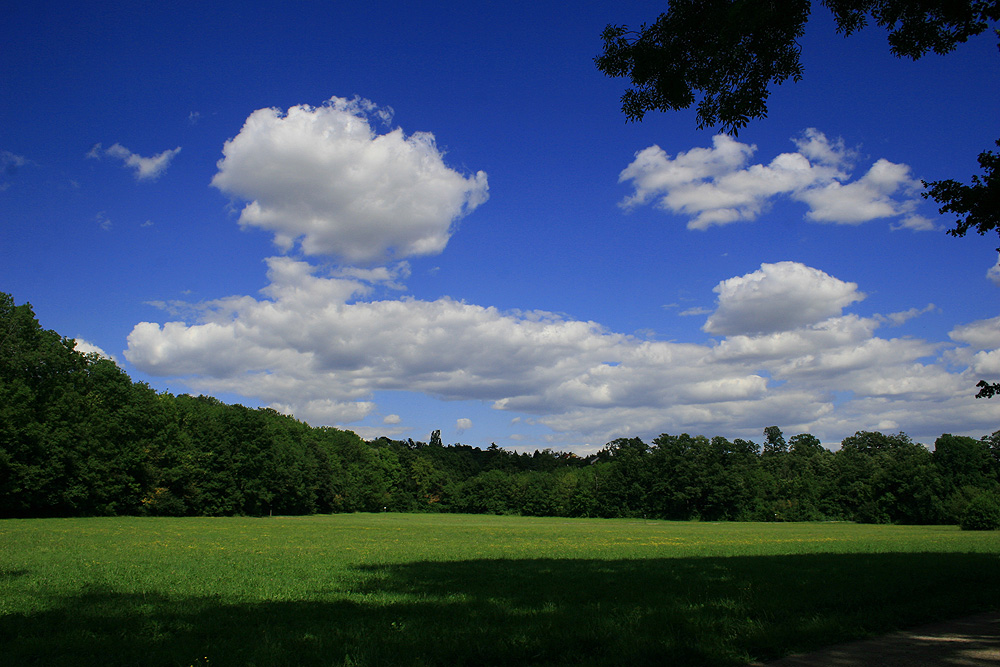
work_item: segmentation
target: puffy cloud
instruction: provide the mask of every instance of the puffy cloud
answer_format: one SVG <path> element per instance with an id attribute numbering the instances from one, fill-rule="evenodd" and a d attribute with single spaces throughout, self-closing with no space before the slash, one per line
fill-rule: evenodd
<path id="1" fill-rule="evenodd" d="M 305 262 L 283 257 L 268 260 L 270 283 L 261 298 L 233 297 L 179 309 L 190 322 L 139 323 L 129 336 L 126 358 L 142 372 L 178 379 L 199 392 L 230 392 L 254 398 L 313 423 L 348 423 L 373 415 L 378 391 L 412 391 L 447 400 L 481 400 L 552 429 L 553 444 L 572 447 L 622 436 L 686 431 L 754 438 L 763 424 L 771 423 L 837 440 L 854 431 L 894 421 L 919 438 L 925 425 L 931 438 L 957 422 L 969 429 L 995 428 L 996 412 L 974 400 L 974 368 L 992 368 L 997 318 L 955 328 L 951 337 L 960 343 L 975 341 L 986 354 L 974 360 L 971 350 L 955 373 L 950 366 L 958 359 L 941 355 L 942 344 L 908 338 L 883 339 L 874 333 L 889 317 L 862 317 L 842 311 L 863 296 L 854 285 L 802 264 L 781 262 L 718 284 L 719 304 L 705 328 L 726 338 L 689 343 L 648 340 L 608 331 L 596 323 L 579 321 L 544 312 L 507 312 L 444 298 L 429 301 L 407 298 L 368 301 L 358 300 L 381 272 L 345 277 L 319 271 Z"/>
<path id="2" fill-rule="evenodd" d="M 988 270 L 987 274 L 987 278 L 992 282 L 998 286 L 1000 286 L 1000 259 L 999 257 L 996 264 Z"/>
<path id="3" fill-rule="evenodd" d="M 793 139 L 799 153 L 811 161 L 836 166 L 848 166 L 857 156 L 856 152 L 846 148 L 842 137 L 832 142 L 821 132 L 814 128 L 808 128 L 801 136 Z"/>
<path id="4" fill-rule="evenodd" d="M 971 366 L 975 374 L 983 376 L 994 377 L 1000 376 L 1000 349 L 989 351 L 980 351 L 974 355 Z"/>
<path id="5" fill-rule="evenodd" d="M 795 262 L 786 261 L 773 264 L 762 264 L 760 270 L 720 282 L 714 289 L 718 296 L 718 309 L 705 321 L 704 330 L 713 334 L 735 335 L 744 334 L 770 334 L 815 324 L 840 314 L 845 307 L 864 298 L 857 285 L 836 279 L 821 271 Z"/>
<path id="6" fill-rule="evenodd" d="M 181 151 L 181 147 L 164 151 L 151 157 L 144 157 L 131 151 L 120 144 L 116 143 L 102 152 L 103 154 L 122 160 L 126 166 L 134 168 L 136 180 L 155 180 L 165 171 L 175 156 Z M 93 146 L 87 156 L 89 158 L 99 158 L 102 153 L 100 143 Z"/>
<path id="7" fill-rule="evenodd" d="M 473 424 L 471 419 L 467 418 L 460 418 L 456 420 L 456 429 L 457 433 L 461 434 L 468 430 L 472 428 Z"/>
<path id="8" fill-rule="evenodd" d="M 949 334 L 950 338 L 963 346 L 946 351 L 944 357 L 954 365 L 968 367 L 969 382 L 974 382 L 985 377 L 991 379 L 1000 376 L 1000 316 L 976 321 L 955 327 Z"/>
<path id="9" fill-rule="evenodd" d="M 819 222 L 857 224 L 879 218 L 904 218 L 897 226 L 917 230 L 933 229 L 934 225 L 927 219 L 913 213 L 919 201 L 917 193 L 921 183 L 911 177 L 909 167 L 879 158 L 859 180 L 849 182 L 849 170 L 856 153 L 845 148 L 842 140 L 832 142 L 819 131 L 811 128 L 794 140 L 799 151 L 780 154 L 767 164 L 748 164 L 757 147 L 743 144 L 725 135 L 714 136 L 712 149 L 698 148 L 683 152 L 672 158 L 658 146 L 652 146 L 637 153 L 634 161 L 620 174 L 619 182 L 630 182 L 636 191 L 622 201 L 621 206 L 627 208 L 649 203 L 669 212 L 689 217 L 688 228 L 697 229 L 755 219 L 767 210 L 776 197 L 784 195 L 808 205 L 807 219 Z"/>
<path id="10" fill-rule="evenodd" d="M 880 158 L 861 179 L 845 184 L 835 180 L 822 185 L 802 189 L 792 194 L 793 198 L 807 203 L 810 207 L 807 217 L 813 221 L 849 224 L 858 224 L 875 219 L 900 216 L 911 212 L 919 201 L 913 197 L 919 189 L 920 183 L 911 178 L 909 166 L 893 163 Z M 912 217 L 902 224 L 911 228 L 925 227 L 920 218 Z M 902 188 L 910 195 L 903 201 L 893 200 L 893 195 Z"/>
<path id="11" fill-rule="evenodd" d="M 992 318 L 975 321 L 971 323 L 955 327 L 949 334 L 952 339 L 959 342 L 968 344 L 975 349 L 982 350 L 1000 348 L 1000 316 Z"/>
<path id="12" fill-rule="evenodd" d="M 620 175 L 619 182 L 633 181 L 636 191 L 622 202 L 623 207 L 645 204 L 663 194 L 693 183 L 730 173 L 742 168 L 756 148 L 739 143 L 726 134 L 713 136 L 713 149 L 695 148 L 679 154 L 673 159 L 658 146 L 654 145 L 637 153 L 634 160 Z"/>
<path id="13" fill-rule="evenodd" d="M 74 339 L 75 341 L 75 345 L 74 349 L 81 354 L 96 354 L 101 357 L 118 363 L 118 359 L 98 346 L 89 342 L 82 338 L 78 337 Z"/>
<path id="14" fill-rule="evenodd" d="M 276 245 L 288 251 L 298 242 L 306 255 L 328 255 L 350 265 L 372 265 L 394 258 L 439 254 L 445 247 L 458 220 L 487 200 L 488 194 L 487 176 L 482 170 L 468 177 L 447 167 L 431 133 L 420 132 L 406 136 L 400 128 L 378 135 L 371 124 L 376 120 L 387 121 L 392 113 L 358 97 L 351 100 L 334 97 L 321 107 L 293 106 L 286 112 L 271 108 L 253 111 L 237 136 L 226 142 L 212 185 L 229 195 L 248 201 L 239 217 L 242 227 L 259 227 L 274 233 Z"/>
<path id="15" fill-rule="evenodd" d="M 383 417 L 383 424 L 390 425 L 396 425 L 401 423 L 402 419 L 399 415 L 395 414 L 391 414 Z"/>
<path id="16" fill-rule="evenodd" d="M 350 422 L 357 421 L 364 418 L 374 410 L 376 404 L 366 401 L 339 401 L 323 398 L 319 398 L 298 403 L 294 405 L 277 402 L 272 403 L 270 407 L 285 414 L 293 415 L 298 419 L 312 423 L 334 423 L 340 421 Z"/>

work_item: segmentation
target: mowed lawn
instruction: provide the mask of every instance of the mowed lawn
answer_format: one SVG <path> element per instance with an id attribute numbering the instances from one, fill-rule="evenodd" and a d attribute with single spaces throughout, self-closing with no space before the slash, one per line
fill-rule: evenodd
<path id="1" fill-rule="evenodd" d="M 922 622 L 1000 608 L 1000 532 L 963 532 L 953 527 L 872 526 L 841 523 L 758 524 L 397 514 L 258 518 L 109 518 L 0 521 L 0 665 L 258 665 L 738 665 Z"/>

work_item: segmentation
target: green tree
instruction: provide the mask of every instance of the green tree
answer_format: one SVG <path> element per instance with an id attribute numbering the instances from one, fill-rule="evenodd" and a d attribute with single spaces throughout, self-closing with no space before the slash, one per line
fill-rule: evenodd
<path id="1" fill-rule="evenodd" d="M 444 495 L 444 491 L 450 481 L 447 474 L 439 469 L 431 458 L 426 456 L 418 456 L 412 461 L 410 474 L 414 482 L 417 505 L 418 509 L 438 509 Z"/>
<path id="2" fill-rule="evenodd" d="M 962 514 L 959 524 L 962 530 L 1000 530 L 1000 504 L 996 496 L 984 493 L 973 499 Z"/>
<path id="3" fill-rule="evenodd" d="M 594 59 L 599 70 L 612 77 L 629 77 L 632 86 L 622 95 L 622 110 L 629 120 L 640 121 L 648 110 L 672 111 L 687 108 L 696 103 L 698 128 L 717 126 L 734 135 L 751 120 L 766 118 L 770 86 L 803 78 L 799 42 L 812 7 L 812 0 L 670 0 L 667 8 L 652 25 L 643 24 L 637 32 L 624 25 L 608 25 L 603 33 L 604 51 Z M 871 21 L 888 30 L 889 49 L 896 56 L 916 60 L 931 51 L 943 55 L 1000 21 L 1000 0 L 821 0 L 834 16 L 838 32 L 848 37 Z M 970 186 L 949 180 L 926 183 L 926 195 L 941 204 L 940 211 L 960 216 L 950 234 L 961 237 L 971 228 L 982 234 L 997 230 L 1000 195 L 999 156 L 987 150 L 978 157 L 985 176 L 974 176 Z"/>
<path id="4" fill-rule="evenodd" d="M 932 457 L 935 464 L 949 483 L 956 487 L 967 486 L 986 488 L 997 481 L 993 477 L 993 462 L 989 446 L 986 442 L 969 437 L 944 434 L 936 440 Z"/>
<path id="5" fill-rule="evenodd" d="M 765 438 L 763 449 L 764 454 L 782 454 L 788 452 L 788 446 L 782 432 L 778 426 L 769 426 L 762 431 Z"/>
<path id="6" fill-rule="evenodd" d="M 914 442 L 904 433 L 893 435 L 860 431 L 842 441 L 841 448 L 834 457 L 833 472 L 840 504 L 846 518 L 865 523 L 939 523 L 946 517 L 942 503 L 945 487 L 941 477 L 934 465 L 932 453 L 924 446 Z"/>
<path id="7" fill-rule="evenodd" d="M 642 516 L 648 512 L 647 496 L 650 485 L 650 468 L 648 464 L 649 447 L 641 438 L 619 438 L 606 444 L 599 454 L 600 459 L 609 461 L 608 474 L 602 481 L 598 500 L 602 508 L 602 516 L 611 517 L 629 517 Z"/>
<path id="8" fill-rule="evenodd" d="M 827 451 L 822 445 L 821 441 L 814 435 L 807 433 L 802 433 L 789 438 L 790 452 L 796 455 L 806 456 L 815 454 L 820 452 Z"/>
<path id="9" fill-rule="evenodd" d="M 514 480 L 510 474 L 502 470 L 494 469 L 479 474 L 461 484 L 454 501 L 455 506 L 458 511 L 467 513 L 490 514 L 505 514 L 514 513 L 519 504 Z"/>

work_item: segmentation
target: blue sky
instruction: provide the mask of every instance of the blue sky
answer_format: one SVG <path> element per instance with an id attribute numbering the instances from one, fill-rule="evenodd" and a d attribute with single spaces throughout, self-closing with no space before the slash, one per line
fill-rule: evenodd
<path id="1" fill-rule="evenodd" d="M 446 442 L 590 452 L 616 437 L 685 432 L 759 439 L 762 428 L 775 423 L 788 434 L 809 431 L 831 446 L 857 430 L 904 431 L 928 445 L 943 432 L 979 436 L 1000 428 L 1000 402 L 973 399 L 978 378 L 1000 378 L 1000 277 L 995 238 L 946 236 L 947 219 L 919 196 L 919 180 L 968 179 L 998 134 L 1000 56 L 992 34 L 916 63 L 889 56 L 884 30 L 870 29 L 846 39 L 835 33 L 827 11 L 818 7 L 802 41 L 804 79 L 773 90 L 767 120 L 753 122 L 734 139 L 696 128 L 693 112 L 650 113 L 642 123 L 626 123 L 618 103 L 626 82 L 607 78 L 593 65 L 605 24 L 654 21 L 661 3 L 491 3 L 133 2 L 12 2 L 0 15 L 0 290 L 32 304 L 42 324 L 112 356 L 136 379 L 175 393 L 206 393 L 251 406 L 269 405 L 309 422 L 422 441 L 437 428 Z"/>

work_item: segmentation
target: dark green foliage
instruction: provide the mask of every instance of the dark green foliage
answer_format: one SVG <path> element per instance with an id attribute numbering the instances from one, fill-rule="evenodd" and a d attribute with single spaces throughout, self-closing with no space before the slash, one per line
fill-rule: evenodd
<path id="1" fill-rule="evenodd" d="M 435 430 L 429 444 L 380 438 L 368 443 L 352 432 L 325 427 L 314 428 L 273 410 L 227 405 L 212 397 L 172 396 L 131 381 L 111 360 L 75 352 L 74 343 L 40 327 L 28 305 L 15 306 L 10 296 L 0 294 L 0 517 L 67 516 L 141 514 L 169 516 L 301 514 L 339 512 L 455 512 L 579 517 L 781 521 L 846 520 L 874 523 L 957 523 L 982 493 L 1000 493 L 1000 431 L 980 440 L 946 434 L 936 440 L 934 453 L 902 433 L 859 432 L 845 439 L 835 454 L 809 433 L 785 437 L 776 425 L 764 428 L 764 448 L 749 440 L 662 434 L 649 444 L 637 437 L 616 439 L 588 458 L 548 450 L 520 454 L 492 445 L 485 450 L 461 444 L 445 445 Z"/>
<path id="2" fill-rule="evenodd" d="M 734 134 L 752 119 L 765 119 L 770 86 L 802 78 L 799 42 L 812 6 L 811 0 L 671 0 L 655 22 L 631 32 L 625 25 L 608 25 L 602 35 L 605 51 L 594 60 L 598 68 L 610 77 L 629 77 L 632 87 L 622 95 L 622 110 L 629 120 L 640 121 L 648 110 L 668 111 L 689 108 L 698 98 L 697 119 L 699 128 L 721 125 L 723 131 Z M 890 49 L 895 56 L 916 59 L 931 51 L 943 55 L 1000 20 L 1000 4 L 995 0 L 929 0 L 917 3 L 904 0 L 825 0 L 821 3 L 833 12 L 839 32 L 849 36 L 871 20 L 888 30 Z"/>
<path id="3" fill-rule="evenodd" d="M 763 447 L 763 451 L 768 454 L 785 453 L 789 450 L 782 432 L 778 426 L 769 426 L 764 429 L 763 433 L 765 438 L 765 442 Z"/>
<path id="4" fill-rule="evenodd" d="M 916 60 L 930 51 L 939 54 L 947 54 L 972 37 L 984 32 L 991 22 L 1000 21 L 1000 5 L 994 0 L 921 0 L 917 2 L 910 0 L 823 0 L 823 4 L 834 13 L 839 32 L 849 35 L 865 26 L 869 15 L 880 26 L 890 31 L 888 40 L 892 54 L 898 57 L 906 57 Z"/>
<path id="5" fill-rule="evenodd" d="M 15 306 L 11 296 L 0 293 L 0 517 L 65 516 L 116 514 L 203 515 L 306 513 L 339 509 L 335 489 L 352 471 L 337 459 L 353 445 L 367 455 L 370 448 L 354 434 L 330 429 L 314 429 L 269 409 L 253 410 L 237 405 L 226 405 L 213 398 L 158 394 L 143 383 L 135 383 L 111 360 L 74 351 L 75 342 L 40 327 L 29 305 Z M 358 467 L 367 472 L 372 469 L 366 458 Z M 374 508 L 371 498 L 362 508 Z"/>
<path id="6" fill-rule="evenodd" d="M 799 80 L 802 74 L 798 45 L 810 8 L 810 0 L 782 0 L 775 2 L 716 0 L 673 0 L 652 26 L 643 25 L 638 32 L 630 32 L 626 26 L 608 25 L 603 34 L 604 53 L 595 59 L 598 68 L 611 77 L 630 77 L 633 87 L 622 96 L 622 109 L 629 120 L 641 120 L 648 110 L 677 110 L 691 106 L 700 92 L 702 98 L 698 104 L 698 127 L 721 125 L 727 131 L 736 132 L 752 119 L 766 117 L 768 87 L 788 79 Z"/>
<path id="7" fill-rule="evenodd" d="M 932 199 L 941 204 L 939 212 L 943 214 L 951 213 L 958 216 L 954 228 L 947 230 L 949 234 L 956 237 L 964 237 L 968 231 L 973 230 L 982 236 L 994 231 L 1000 236 L 1000 155 L 991 151 L 983 151 L 978 157 L 978 161 L 984 172 L 983 176 L 972 175 L 972 185 L 966 185 L 950 179 L 932 182 L 923 182 L 927 190 L 921 193 L 923 197 Z M 977 397 L 990 398 L 1000 390 L 1000 384 L 981 381 L 978 385 L 981 389 Z M 1000 139 L 995 142 L 1000 147 Z"/>
<path id="8" fill-rule="evenodd" d="M 1000 530 L 1000 502 L 995 495 L 982 493 L 970 502 L 963 513 L 959 524 L 962 530 Z"/>

